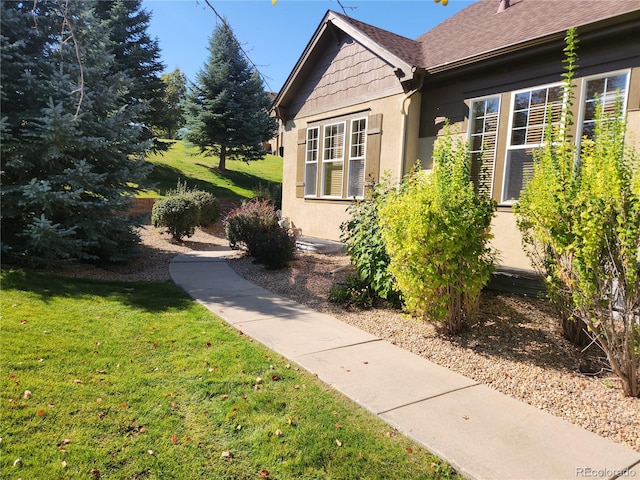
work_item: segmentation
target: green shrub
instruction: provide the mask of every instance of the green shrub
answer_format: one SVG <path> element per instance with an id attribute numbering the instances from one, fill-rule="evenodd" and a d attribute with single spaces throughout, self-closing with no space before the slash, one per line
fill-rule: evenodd
<path id="1" fill-rule="evenodd" d="M 200 210 L 200 220 L 199 225 L 204 227 L 212 225 L 218 220 L 221 211 L 220 207 L 220 203 L 216 197 L 211 193 L 200 190 L 192 190 L 185 194 L 193 200 L 198 206 Z"/>
<path id="2" fill-rule="evenodd" d="M 200 224 L 200 209 L 195 201 L 187 196 L 176 196 L 163 198 L 155 202 L 152 211 L 151 219 L 153 227 L 166 227 L 175 241 L 181 241 L 185 236 L 190 238 L 195 232 L 195 228 Z"/>
<path id="3" fill-rule="evenodd" d="M 480 292 L 489 279 L 495 256 L 488 244 L 491 238 L 490 225 L 496 206 L 494 201 L 476 193 L 470 179 L 468 146 L 459 140 L 454 141 L 447 125 L 444 135 L 434 145 L 434 168 L 432 172 L 420 171 L 417 166 L 405 179 L 399 189 L 389 192 L 385 201 L 378 209 L 383 237 L 391 260 L 389 268 L 395 277 L 402 294 L 406 310 L 413 314 L 438 322 L 444 332 L 451 335 L 468 327 L 476 318 Z"/>
<path id="4" fill-rule="evenodd" d="M 354 275 L 349 277 L 343 282 L 332 287 L 329 292 L 328 297 L 330 302 L 346 307 L 357 307 L 363 309 L 369 309 L 373 307 L 377 297 L 376 293 L 368 282 L 364 280 L 358 275 Z"/>
<path id="5" fill-rule="evenodd" d="M 638 322 L 640 299 L 640 268 L 638 262 L 640 247 L 640 166 L 635 149 L 625 147 L 626 121 L 622 114 L 622 106 L 619 97 L 615 112 L 608 117 L 598 104 L 593 139 L 583 138 L 579 151 L 569 133 L 572 117 L 571 108 L 567 110 L 560 126 L 547 128 L 545 145 L 535 152 L 533 175 L 520 196 L 516 219 L 523 236 L 523 243 L 535 267 L 545 275 L 553 301 L 566 312 L 564 317 L 577 319 L 580 327 L 606 354 L 612 369 L 620 379 L 624 394 L 635 397 L 640 396 L 640 326 Z M 573 76 L 577 57 L 575 29 L 567 32 L 564 83 L 568 106 L 573 98 Z"/>
<path id="6" fill-rule="evenodd" d="M 388 190 L 387 181 L 378 185 L 369 199 L 358 201 L 350 205 L 347 210 L 350 215 L 350 220 L 341 224 L 341 240 L 346 244 L 351 260 L 364 284 L 369 285 L 375 294 L 393 305 L 397 306 L 401 305 L 400 292 L 396 289 L 394 276 L 389 270 L 390 259 L 382 235 L 381 226 L 379 222 L 378 207 L 384 203 Z"/>
<path id="7" fill-rule="evenodd" d="M 289 261 L 294 258 L 296 247 L 296 236 L 280 226 L 276 225 L 260 232 L 248 240 L 248 248 L 251 255 L 258 263 L 264 264 L 267 269 L 280 269 L 286 267 Z"/>
<path id="8" fill-rule="evenodd" d="M 259 182 L 257 186 L 252 189 L 254 199 L 263 200 L 270 200 L 274 205 L 276 209 L 281 208 L 282 200 L 282 185 L 278 183 L 267 182 L 266 185 L 260 182 Z"/>
<path id="9" fill-rule="evenodd" d="M 249 245 L 255 237 L 270 229 L 278 226 L 278 217 L 273 205 L 270 201 L 262 199 L 254 199 L 230 211 L 224 220 L 226 237 L 231 248 L 236 249 L 244 247 L 250 250 Z"/>

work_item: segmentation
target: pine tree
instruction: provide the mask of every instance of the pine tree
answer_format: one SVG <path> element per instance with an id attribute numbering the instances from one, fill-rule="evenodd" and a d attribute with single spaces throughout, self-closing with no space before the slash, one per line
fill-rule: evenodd
<path id="1" fill-rule="evenodd" d="M 96 20 L 90 2 L 22 2 L 1 2 L 1 39 L 2 68 L 0 79 L 2 87 L 2 211 L 1 228 L 3 257 L 12 261 L 41 265 L 87 261 L 120 260 L 134 250 L 137 238 L 131 219 L 123 215 L 136 184 L 143 182 L 147 169 L 143 158 L 147 145 L 139 141 L 140 129 L 136 108 L 126 106 L 131 80 L 113 69 L 113 57 L 107 50 L 108 31 Z"/>
<path id="2" fill-rule="evenodd" d="M 240 158 L 247 161 L 263 158 L 265 152 L 261 144 L 274 136 L 277 128 L 276 120 L 268 116 L 269 100 L 260 77 L 244 57 L 231 29 L 225 21 L 216 27 L 210 40 L 208 61 L 202 70 L 198 72 L 196 82 L 188 92 L 186 106 L 186 139 L 200 148 L 202 153 L 219 156 L 220 161 L 218 167 L 221 172 L 226 171 L 226 158 Z"/>
<path id="3" fill-rule="evenodd" d="M 95 13 L 104 23 L 109 32 L 109 50 L 115 55 L 115 61 L 112 67 L 112 73 L 120 72 L 130 76 L 132 83 L 127 96 L 127 104 L 141 108 L 139 120 L 145 127 L 141 131 L 141 141 L 153 138 L 152 127 L 159 126 L 159 119 L 166 115 L 164 84 L 160 76 L 165 67 L 160 60 L 160 49 L 157 39 L 152 39 L 147 32 L 151 17 L 149 12 L 142 8 L 142 0 L 100 0 L 95 3 Z M 164 149 L 163 144 L 155 142 L 153 148 Z"/>

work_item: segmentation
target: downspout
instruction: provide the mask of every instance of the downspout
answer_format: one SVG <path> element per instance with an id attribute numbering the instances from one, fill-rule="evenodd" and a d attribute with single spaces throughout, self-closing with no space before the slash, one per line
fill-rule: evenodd
<path id="1" fill-rule="evenodd" d="M 416 87 L 406 92 L 401 101 L 401 112 L 402 117 L 401 130 L 401 138 L 399 168 L 398 167 L 399 178 L 398 183 L 401 183 L 405 173 L 404 168 L 408 145 L 407 131 L 409 116 L 409 114 L 406 108 L 406 102 L 416 93 L 421 90 L 424 83 L 424 79 L 425 75 L 422 73 L 418 75 L 418 82 Z"/>

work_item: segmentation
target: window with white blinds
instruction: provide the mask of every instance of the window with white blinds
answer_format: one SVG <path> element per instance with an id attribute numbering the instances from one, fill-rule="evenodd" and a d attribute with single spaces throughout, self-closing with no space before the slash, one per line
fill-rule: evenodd
<path id="1" fill-rule="evenodd" d="M 477 191 L 488 196 L 492 196 L 492 190 L 497 141 L 500 100 L 498 96 L 472 100 L 470 104 L 469 139 L 471 158 L 471 166 L 470 171 L 472 180 Z"/>
<path id="2" fill-rule="evenodd" d="M 352 120 L 350 126 L 351 135 L 348 174 L 348 189 L 347 196 L 350 198 L 361 198 L 364 196 L 365 176 L 366 140 L 367 123 L 366 118 Z"/>
<path id="3" fill-rule="evenodd" d="M 597 118 L 598 108 L 602 109 L 603 117 L 610 118 L 616 115 L 617 102 L 620 101 L 621 109 L 620 114 L 624 115 L 627 98 L 629 75 L 629 71 L 621 72 L 610 73 L 604 76 L 590 78 L 585 80 L 584 92 L 581 113 L 581 128 L 580 137 L 584 136 L 593 139 Z"/>
<path id="4" fill-rule="evenodd" d="M 345 122 L 341 122 L 324 126 L 322 165 L 322 196 L 329 197 L 342 197 L 343 187 L 344 155 L 345 133 Z"/>
<path id="5" fill-rule="evenodd" d="M 512 109 L 510 121 L 510 135 L 507 145 L 507 155 L 505 163 L 505 173 L 503 182 L 502 201 L 508 203 L 517 201 L 523 188 L 533 172 L 533 150 L 543 144 L 546 128 L 550 125 L 555 126 L 559 125 L 562 117 L 563 101 L 563 88 L 562 84 L 558 84 L 524 91 L 514 92 L 512 98 Z"/>

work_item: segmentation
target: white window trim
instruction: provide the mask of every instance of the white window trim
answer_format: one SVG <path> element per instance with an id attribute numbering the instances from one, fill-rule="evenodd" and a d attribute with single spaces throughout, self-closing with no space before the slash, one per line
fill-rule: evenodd
<path id="1" fill-rule="evenodd" d="M 340 199 L 344 198 L 344 185 L 345 163 L 345 146 L 347 139 L 347 134 L 346 121 L 340 121 L 326 124 L 322 126 L 322 146 L 321 150 L 322 180 L 320 185 L 321 189 L 319 197 L 330 199 Z M 326 137 L 325 133 L 327 128 L 335 125 L 343 124 L 343 139 L 340 159 L 325 160 L 325 147 L 324 143 Z M 342 163 L 341 186 L 341 195 L 324 195 L 325 187 L 325 165 L 329 163 L 338 163 L 338 162 Z"/>
<path id="2" fill-rule="evenodd" d="M 514 148 L 511 143 L 512 141 L 512 133 L 515 104 L 515 96 L 520 93 L 529 92 L 534 90 L 547 89 L 559 86 L 563 87 L 563 82 L 555 82 L 544 84 L 517 90 L 511 92 L 510 98 L 508 126 L 503 170 L 502 175 L 502 181 L 500 205 L 513 205 L 517 203 L 517 200 L 505 200 L 509 163 L 508 162 L 509 155 L 512 150 L 521 150 L 532 149 L 540 147 L 543 143 L 537 144 L 529 144 L 519 145 Z M 563 108 L 566 108 L 567 94 L 566 90 L 563 94 Z"/>
<path id="3" fill-rule="evenodd" d="M 586 93 L 587 83 L 591 80 L 595 80 L 622 74 L 626 74 L 626 82 L 624 94 L 622 100 L 623 114 L 626 114 L 627 110 L 631 73 L 631 69 L 622 69 L 581 78 L 581 82 L 579 104 L 578 119 L 576 131 L 577 152 L 579 153 L 583 134 Z"/>
<path id="4" fill-rule="evenodd" d="M 468 138 L 469 146 L 471 151 L 472 139 L 472 127 L 471 123 L 472 113 L 472 107 L 473 103 L 483 101 L 498 97 L 498 109 L 496 129 L 495 151 L 493 156 L 492 167 L 492 176 L 489 197 L 493 198 L 495 176 L 497 155 L 500 139 L 499 135 L 500 127 L 500 122 L 502 103 L 502 94 L 496 94 L 494 95 L 490 95 L 469 99 L 469 108 L 470 116 L 469 114 Z"/>
<path id="5" fill-rule="evenodd" d="M 363 183 L 362 194 L 360 195 L 349 197 L 349 191 L 351 164 L 351 160 L 362 160 L 364 172 L 366 172 L 367 159 L 366 151 L 367 153 L 367 141 L 368 117 L 359 117 L 350 120 L 349 129 L 349 141 L 348 143 L 349 153 L 346 167 L 347 171 L 347 198 L 362 199 L 364 198 L 364 194 L 366 178 L 363 178 Z M 364 120 L 364 131 L 363 155 L 359 157 L 351 157 L 353 128 L 354 122 L 360 121 Z"/>
<path id="6" fill-rule="evenodd" d="M 304 180 L 305 184 L 304 189 L 304 198 L 313 198 L 317 197 L 317 193 L 318 185 L 317 181 L 318 177 L 318 171 L 319 161 L 322 144 L 322 140 L 320 136 L 320 127 L 318 126 L 307 128 L 305 134 L 306 138 L 305 147 L 305 175 Z M 306 188 L 308 179 L 307 178 L 307 165 L 311 164 L 315 163 L 316 167 L 316 181 L 314 191 L 315 189 L 315 194 L 306 194 Z M 308 162 L 308 155 L 309 151 L 308 147 L 309 143 L 309 131 L 316 130 L 317 134 L 316 158 L 315 162 Z"/>

